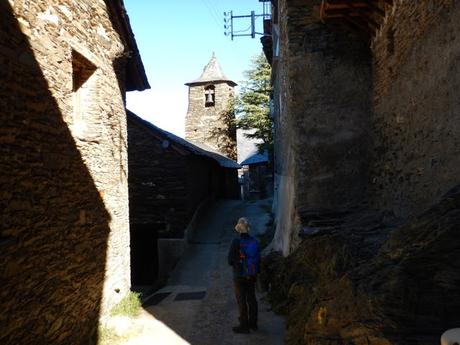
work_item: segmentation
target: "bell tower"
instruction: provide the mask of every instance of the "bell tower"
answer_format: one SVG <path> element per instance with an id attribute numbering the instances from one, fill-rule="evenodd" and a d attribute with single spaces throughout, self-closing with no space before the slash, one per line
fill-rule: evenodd
<path id="1" fill-rule="evenodd" d="M 184 84 L 189 86 L 188 107 L 185 126 L 185 139 L 199 145 L 207 147 L 231 159 L 236 160 L 236 129 L 233 123 L 234 117 L 234 113 L 231 107 L 234 97 L 234 88 L 237 84 L 226 77 L 213 52 L 212 58 L 204 68 L 200 77 L 194 81 Z"/>

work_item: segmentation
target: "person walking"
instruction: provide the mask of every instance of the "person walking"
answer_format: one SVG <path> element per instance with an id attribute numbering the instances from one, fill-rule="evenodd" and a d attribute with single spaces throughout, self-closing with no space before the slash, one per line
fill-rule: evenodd
<path id="1" fill-rule="evenodd" d="M 253 237 L 249 235 L 250 227 L 248 220 L 243 217 L 238 220 L 235 229 L 239 235 L 232 240 L 228 255 L 228 264 L 233 267 L 233 271 L 234 289 L 239 311 L 239 325 L 232 328 L 235 333 L 250 333 L 250 330 L 258 330 L 257 320 L 258 316 L 258 305 L 255 293 L 255 288 L 257 279 L 257 275 L 260 271 L 260 251 L 258 241 Z"/>

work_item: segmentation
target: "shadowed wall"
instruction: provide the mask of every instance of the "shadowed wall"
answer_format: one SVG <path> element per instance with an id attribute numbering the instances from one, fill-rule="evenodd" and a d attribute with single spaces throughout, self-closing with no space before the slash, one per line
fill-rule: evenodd
<path id="1" fill-rule="evenodd" d="M 0 344 L 56 344 L 61 343 L 86 344 L 94 334 L 100 315 L 104 315 L 129 289 L 129 245 L 125 119 L 123 100 L 112 65 L 113 60 L 124 48 L 117 34 L 113 29 L 104 3 L 92 4 L 82 0 L 77 8 L 66 2 L 52 3 L 15 4 L 14 9 L 4 0 L 0 5 L 0 106 L 2 110 L 0 130 L 0 206 L 1 210 L 0 275 L 2 284 L 0 326 Z"/>
<path id="2" fill-rule="evenodd" d="M 400 2 L 394 4 L 394 10 L 387 14 L 386 19 L 373 43 L 374 66 L 375 74 L 374 111 L 372 120 L 374 145 L 372 155 L 372 166 L 370 186 L 370 198 L 373 205 L 378 208 L 390 209 L 398 215 L 404 217 L 411 216 L 429 207 L 447 191 L 460 182 L 460 107 L 458 90 L 460 89 L 460 38 L 458 34 L 460 27 L 458 20 L 460 13 L 460 4 L 448 0 Z"/>

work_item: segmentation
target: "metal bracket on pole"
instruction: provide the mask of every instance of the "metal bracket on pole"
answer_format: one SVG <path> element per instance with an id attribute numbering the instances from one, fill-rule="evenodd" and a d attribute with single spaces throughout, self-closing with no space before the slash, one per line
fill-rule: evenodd
<path id="1" fill-rule="evenodd" d="M 266 18 L 271 15 L 265 13 L 263 14 L 255 14 L 255 11 L 251 11 L 251 15 L 233 15 L 233 11 L 228 12 L 224 12 L 224 26 L 225 32 L 223 33 L 227 36 L 231 36 L 232 41 L 236 37 L 249 36 L 254 39 L 256 35 L 265 35 L 262 33 L 256 32 L 255 26 L 255 22 L 258 17 L 262 17 Z M 234 20 L 244 19 L 242 18 L 250 18 L 250 25 L 247 29 L 243 30 L 234 30 Z M 250 30 L 250 33 L 244 33 Z"/>

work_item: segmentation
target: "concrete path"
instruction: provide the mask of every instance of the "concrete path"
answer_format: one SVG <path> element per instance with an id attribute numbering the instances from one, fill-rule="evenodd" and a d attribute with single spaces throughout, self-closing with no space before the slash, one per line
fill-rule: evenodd
<path id="1" fill-rule="evenodd" d="M 155 294 L 160 298 L 165 298 L 154 305 L 147 307 L 146 311 L 164 328 L 163 333 L 168 335 L 164 340 L 158 339 L 151 344 L 231 345 L 255 344 L 274 345 L 283 344 L 284 330 L 284 318 L 275 315 L 269 311 L 269 306 L 259 294 L 259 331 L 246 335 L 234 334 L 231 327 L 237 324 L 237 307 L 233 292 L 231 268 L 227 265 L 227 254 L 230 243 L 235 234 L 233 227 L 239 217 L 244 216 L 248 217 L 253 226 L 252 233 L 256 234 L 264 230 L 269 217 L 268 212 L 271 204 L 267 201 L 219 201 L 210 210 L 207 216 L 199 224 L 198 229 L 192 243 L 188 247 L 185 254 L 172 274 L 166 286 Z M 150 316 L 144 315 L 145 319 Z"/>

